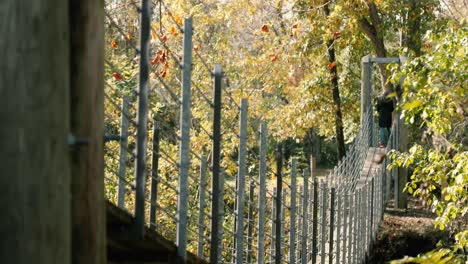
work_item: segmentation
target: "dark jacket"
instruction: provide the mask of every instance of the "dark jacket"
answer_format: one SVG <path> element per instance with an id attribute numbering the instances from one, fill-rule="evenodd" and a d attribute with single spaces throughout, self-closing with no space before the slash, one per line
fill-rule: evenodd
<path id="1" fill-rule="evenodd" d="M 392 113 L 394 110 L 393 101 L 390 99 L 382 97 L 379 97 L 377 101 L 377 110 L 379 114 L 379 126 L 382 127 L 391 127 L 392 123 Z"/>

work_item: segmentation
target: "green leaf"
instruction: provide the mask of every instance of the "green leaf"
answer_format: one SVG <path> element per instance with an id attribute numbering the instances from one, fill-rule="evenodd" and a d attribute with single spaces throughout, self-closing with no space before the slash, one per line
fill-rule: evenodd
<path id="1" fill-rule="evenodd" d="M 419 99 L 416 99 L 416 100 L 405 103 L 402 107 L 403 109 L 408 110 L 412 110 L 420 106 L 421 104 L 422 106 L 423 101 Z"/>

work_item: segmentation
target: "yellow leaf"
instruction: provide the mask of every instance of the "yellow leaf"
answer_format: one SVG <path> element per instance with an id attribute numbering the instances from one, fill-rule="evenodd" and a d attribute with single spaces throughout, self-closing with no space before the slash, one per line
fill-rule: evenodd
<path id="1" fill-rule="evenodd" d="M 175 22 L 179 25 L 182 25 L 182 20 L 179 16 L 175 15 L 173 15 L 173 18 Z"/>
<path id="2" fill-rule="evenodd" d="M 404 104 L 403 107 L 404 110 L 411 110 L 416 108 L 420 106 L 421 104 L 422 106 L 423 101 L 419 99 L 412 101 Z"/>

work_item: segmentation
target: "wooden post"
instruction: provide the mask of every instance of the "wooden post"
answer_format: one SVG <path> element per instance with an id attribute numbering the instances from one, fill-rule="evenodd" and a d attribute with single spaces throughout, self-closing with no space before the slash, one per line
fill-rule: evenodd
<path id="1" fill-rule="evenodd" d="M 89 264 L 106 263 L 106 235 L 104 190 L 103 129 L 104 111 L 103 107 L 104 93 L 104 2 L 91 0 L 70 0 L 69 14 L 70 18 L 71 45 L 70 54 L 70 82 L 71 114 L 70 118 L 71 132 L 75 137 L 85 139 L 88 143 L 84 145 L 73 147 L 71 152 L 72 184 L 72 263 Z"/>
<path id="2" fill-rule="evenodd" d="M 371 97 L 371 70 L 372 64 L 370 61 L 370 56 L 368 55 L 363 57 L 362 56 L 361 63 L 361 102 L 361 123 L 360 127 L 362 128 L 367 119 L 365 117 L 366 112 L 369 105 L 372 104 Z"/>
<path id="3" fill-rule="evenodd" d="M 0 3 L 0 32 L 2 36 L 0 42 L 0 106 L 0 206 L 1 210 L 0 225 L 0 263 L 27 264 L 25 263 L 48 264 L 70 263 L 70 185 L 69 152 L 67 137 L 69 130 L 69 55 L 68 2 L 47 0 L 27 1 L 5 0 Z"/>
<path id="4" fill-rule="evenodd" d="M 408 173 L 407 168 L 398 168 L 397 176 L 398 178 L 398 191 L 399 193 L 398 198 L 395 202 L 396 207 L 402 209 L 407 209 L 407 194 L 403 190 L 407 182 L 408 177 Z M 397 118 L 398 118 L 397 123 L 398 134 L 397 141 L 397 147 L 400 152 L 404 152 L 408 150 L 408 128 L 403 119 L 398 117 L 400 116 L 398 113 Z M 400 63 L 405 63 L 407 59 L 406 57 L 400 56 Z M 403 79 L 399 81 L 403 83 Z"/>

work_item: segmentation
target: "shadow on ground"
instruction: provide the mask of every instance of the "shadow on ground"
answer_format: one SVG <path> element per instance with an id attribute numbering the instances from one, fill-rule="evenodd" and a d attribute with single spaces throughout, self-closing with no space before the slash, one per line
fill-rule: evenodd
<path id="1" fill-rule="evenodd" d="M 445 231 L 441 231 L 434 228 L 433 223 L 435 216 L 429 211 L 419 208 L 415 204 L 410 202 L 410 209 L 405 211 L 401 210 L 390 209 L 391 206 L 386 210 L 384 220 L 381 226 L 368 263 L 374 263 L 376 264 L 385 263 L 389 261 L 402 258 L 406 256 L 415 256 L 434 249 L 439 241 L 448 239 L 449 233 Z"/>

